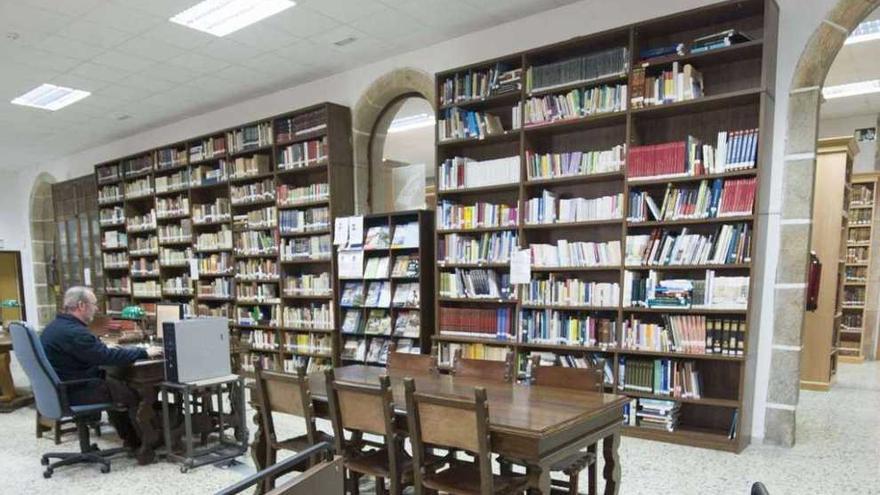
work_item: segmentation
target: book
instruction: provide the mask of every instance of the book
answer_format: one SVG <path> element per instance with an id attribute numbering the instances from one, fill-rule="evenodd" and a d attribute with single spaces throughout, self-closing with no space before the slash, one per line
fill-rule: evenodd
<path id="1" fill-rule="evenodd" d="M 538 91 L 543 91 L 578 82 L 588 82 L 607 77 L 626 73 L 629 66 L 629 56 L 627 47 L 616 47 L 589 54 L 544 64 L 531 66 L 526 71 L 526 91 L 530 93 Z"/>
<path id="2" fill-rule="evenodd" d="M 367 335 L 391 335 L 391 316 L 387 310 L 379 309 L 373 309 L 369 311 L 364 332 Z"/>
<path id="3" fill-rule="evenodd" d="M 440 190 L 451 190 L 517 183 L 520 179 L 520 156 L 513 156 L 480 161 L 461 156 L 446 159 L 438 168 L 437 185 Z"/>
<path id="4" fill-rule="evenodd" d="M 390 257 L 386 256 L 380 257 L 371 257 L 367 258 L 366 266 L 364 270 L 363 277 L 365 279 L 381 279 L 388 278 Z"/>
<path id="5" fill-rule="evenodd" d="M 364 284 L 361 282 L 348 282 L 344 284 L 342 295 L 340 299 L 340 305 L 344 307 L 359 307 L 364 305 Z"/>
<path id="6" fill-rule="evenodd" d="M 394 328 L 394 336 L 403 336 L 416 338 L 420 338 L 421 324 L 421 312 L 413 310 L 414 311 L 400 311 L 396 313 Z"/>
<path id="7" fill-rule="evenodd" d="M 346 334 L 359 334 L 364 333 L 363 323 L 361 319 L 363 313 L 358 309 L 350 309 L 345 311 L 341 329 L 341 333 Z"/>
<path id="8" fill-rule="evenodd" d="M 407 222 L 409 223 L 395 225 L 393 236 L 391 243 L 391 247 L 396 248 L 419 247 L 419 223 L 417 222 Z"/>
<path id="9" fill-rule="evenodd" d="M 420 290 L 419 283 L 405 283 L 396 285 L 394 293 L 392 304 L 395 307 L 412 307 L 417 308 L 420 304 Z"/>
<path id="10" fill-rule="evenodd" d="M 419 276 L 419 260 L 417 257 L 409 255 L 402 255 L 395 257 L 393 270 L 391 276 L 393 278 L 415 278 Z"/>
<path id="11" fill-rule="evenodd" d="M 482 309 L 478 308 L 461 308 L 440 306 L 439 311 L 439 326 L 441 335 L 463 336 L 477 338 L 483 338 L 495 340 L 508 340 L 513 338 L 513 308 Z"/>
<path id="12" fill-rule="evenodd" d="M 390 245 L 390 227 L 387 225 L 379 225 L 377 226 L 372 226 L 368 228 L 364 244 L 364 250 L 377 249 L 387 249 Z"/>

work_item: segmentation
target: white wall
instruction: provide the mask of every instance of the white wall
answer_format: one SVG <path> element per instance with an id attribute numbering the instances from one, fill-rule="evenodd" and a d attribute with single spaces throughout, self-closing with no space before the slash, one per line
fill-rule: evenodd
<path id="1" fill-rule="evenodd" d="M 89 173 L 95 163 L 176 141 L 184 137 L 197 135 L 326 100 L 353 106 L 366 87 L 378 77 L 395 68 L 407 66 L 421 69 L 429 73 L 642 20 L 715 2 L 711 0 L 681 0 L 665 2 L 650 2 L 635 0 L 603 1 L 586 0 L 401 55 L 306 84 L 242 102 L 205 114 L 192 117 L 68 156 L 48 164 L 23 164 L 18 183 L 0 181 L 0 200 L 9 203 L 6 213 L 14 222 L 0 226 L 0 238 L 27 232 L 13 225 L 23 225 L 28 211 L 27 194 L 39 171 L 47 171 L 59 181 Z M 770 180 L 764 182 L 762 188 L 770 200 L 764 202 L 761 209 L 769 225 L 765 258 L 765 274 L 762 285 L 772 288 L 778 253 L 778 233 L 782 178 L 779 169 L 783 158 L 787 103 L 786 95 L 796 63 L 808 39 L 835 0 L 777 0 L 781 8 L 774 130 L 773 163 Z M 765 399 L 769 372 L 773 317 L 773 292 L 766 290 L 762 302 L 752 434 L 756 437 L 763 437 Z"/>
<path id="2" fill-rule="evenodd" d="M 855 115 L 831 119 L 821 119 L 819 129 L 820 138 L 847 136 L 852 136 L 856 129 L 868 128 L 877 126 L 878 114 L 868 114 L 866 115 Z M 877 141 L 857 142 L 858 149 L 853 162 L 853 173 L 869 173 L 877 171 L 876 157 Z"/>

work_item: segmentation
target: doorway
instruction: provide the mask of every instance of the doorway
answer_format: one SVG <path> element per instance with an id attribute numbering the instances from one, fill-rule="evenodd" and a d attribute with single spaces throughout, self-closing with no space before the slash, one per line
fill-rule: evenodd
<path id="1" fill-rule="evenodd" d="M 18 251 L 0 251 L 0 321 L 4 322 L 26 319 L 26 311 L 24 297 L 24 291 L 21 264 L 21 253 Z"/>

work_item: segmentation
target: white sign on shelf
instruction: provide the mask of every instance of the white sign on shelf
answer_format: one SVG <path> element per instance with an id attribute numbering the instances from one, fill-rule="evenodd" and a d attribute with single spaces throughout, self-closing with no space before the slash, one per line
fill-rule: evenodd
<path id="1" fill-rule="evenodd" d="M 343 246 L 348 243 L 349 229 L 349 224 L 348 217 L 336 217 L 334 224 L 334 237 L 333 244 L 339 246 Z"/>
<path id="2" fill-rule="evenodd" d="M 199 274 L 198 259 L 189 259 L 189 266 L 190 276 L 192 280 L 199 280 Z"/>
<path id="3" fill-rule="evenodd" d="M 521 250 L 515 249 L 512 254 L 510 264 L 510 284 L 526 284 L 530 283 L 531 275 L 531 270 L 530 249 L 525 249 Z"/>
<path id="4" fill-rule="evenodd" d="M 339 279 L 356 278 L 363 278 L 363 259 L 364 251 L 359 249 L 360 250 L 339 251 L 338 254 Z"/>
<path id="5" fill-rule="evenodd" d="M 353 216 L 348 218 L 348 224 L 349 228 L 348 233 L 348 242 L 347 246 L 350 248 L 360 248 L 363 244 L 364 235 L 363 224 L 363 216 Z"/>

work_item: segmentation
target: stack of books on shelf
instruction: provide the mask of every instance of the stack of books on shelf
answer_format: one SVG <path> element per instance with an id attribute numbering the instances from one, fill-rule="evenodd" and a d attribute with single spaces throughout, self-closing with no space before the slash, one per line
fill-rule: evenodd
<path id="1" fill-rule="evenodd" d="M 161 266 L 175 266 L 184 267 L 189 265 L 189 262 L 193 257 L 191 248 L 179 249 L 161 248 L 160 253 L 159 262 Z"/>
<path id="2" fill-rule="evenodd" d="M 107 253 L 103 253 L 102 257 L 103 261 L 104 268 L 107 269 L 124 268 L 128 266 L 129 260 L 128 254 L 124 252 L 109 252 Z"/>
<path id="3" fill-rule="evenodd" d="M 240 302 L 247 303 L 276 304 L 280 303 L 277 285 L 270 283 L 237 283 L 235 286 L 236 299 Z"/>
<path id="4" fill-rule="evenodd" d="M 249 204 L 267 201 L 275 202 L 275 187 L 273 178 L 269 178 L 258 182 L 230 187 L 231 205 L 240 205 Z"/>
<path id="5" fill-rule="evenodd" d="M 443 117 L 438 122 L 439 135 L 437 139 L 441 142 L 462 139 L 483 139 L 489 136 L 501 135 L 507 132 L 504 128 L 500 117 L 491 113 L 467 110 L 456 107 L 443 110 Z"/>
<path id="6" fill-rule="evenodd" d="M 477 343 L 461 343 L 445 342 L 440 344 L 438 351 L 438 365 L 442 367 L 451 367 L 453 359 L 456 353 L 460 352 L 461 357 L 467 359 L 476 359 L 500 361 L 505 360 L 509 352 L 508 347 Z"/>
<path id="7" fill-rule="evenodd" d="M 652 308 L 695 309 L 699 308 L 737 311 L 747 309 L 750 276 L 716 276 L 714 270 L 706 270 L 704 279 L 661 279 L 656 271 L 651 270 L 647 275 L 627 270 L 624 277 L 625 286 L 623 303 L 625 307 L 636 306 Z"/>
<path id="8" fill-rule="evenodd" d="M 512 251 L 518 244 L 518 233 L 509 231 L 502 232 L 486 233 L 478 235 L 448 234 L 441 236 L 437 245 L 439 261 L 447 263 L 505 263 L 509 262 Z"/>
<path id="9" fill-rule="evenodd" d="M 145 238 L 141 237 L 133 237 L 129 245 L 129 254 L 135 256 L 154 255 L 158 254 L 158 238 L 155 236 L 149 236 Z"/>
<path id="10" fill-rule="evenodd" d="M 757 160 L 758 142 L 758 129 L 748 129 L 736 131 L 724 131 L 718 133 L 715 147 L 702 143 L 696 137 L 688 136 L 687 140 L 642 146 L 634 146 L 630 148 L 627 161 L 627 173 L 630 178 L 660 178 L 698 176 L 708 174 L 717 174 L 754 168 Z"/>
<path id="11" fill-rule="evenodd" d="M 527 177 L 529 181 L 569 177 L 585 176 L 597 174 L 617 172 L 622 170 L 625 162 L 626 152 L 626 144 L 620 144 L 609 150 L 580 152 L 546 153 L 536 153 L 528 149 L 525 156 Z"/>
<path id="12" fill-rule="evenodd" d="M 285 278 L 283 289 L 285 295 L 290 296 L 332 296 L 332 289 L 330 275 L 327 271 L 319 274 L 314 274 L 308 273 L 297 275 L 292 275 Z"/>
<path id="13" fill-rule="evenodd" d="M 231 208 L 229 198 L 216 198 L 213 203 L 197 204 L 193 204 L 193 223 L 199 224 L 213 223 L 227 221 L 231 219 Z"/>
<path id="14" fill-rule="evenodd" d="M 199 233 L 196 239 L 196 251 L 206 252 L 222 250 L 231 250 L 233 247 L 233 238 L 231 229 L 225 225 L 217 232 Z"/>
<path id="15" fill-rule="evenodd" d="M 293 140 L 300 139 L 309 135 L 324 132 L 327 128 L 328 114 L 323 108 L 322 108 L 288 117 L 283 117 L 276 120 L 276 130 L 277 142 L 282 144 Z"/>
<path id="16" fill-rule="evenodd" d="M 438 228 L 445 229 L 474 229 L 494 227 L 516 227 L 519 216 L 517 207 L 505 204 L 498 204 L 479 202 L 471 206 L 467 206 L 443 199 L 437 206 Z"/>
<path id="17" fill-rule="evenodd" d="M 247 342 L 252 349 L 265 350 L 275 350 L 279 348 L 275 332 L 263 330 L 252 330 L 247 333 Z"/>
<path id="18" fill-rule="evenodd" d="M 182 219 L 179 224 L 169 224 L 159 226 L 158 231 L 159 243 L 186 243 L 188 244 L 192 242 L 192 225 L 189 219 Z"/>
<path id="19" fill-rule="evenodd" d="M 457 157 L 446 159 L 440 166 L 438 173 L 438 188 L 443 191 L 508 184 L 517 184 L 520 178 L 520 160 L 519 156 L 506 157 L 479 161 L 464 157 Z"/>
<path id="20" fill-rule="evenodd" d="M 160 272 L 159 269 L 159 264 L 155 259 L 149 258 L 136 258 L 131 261 L 130 272 L 131 276 L 136 277 L 158 276 Z"/>
<path id="21" fill-rule="evenodd" d="M 184 275 L 163 279 L 162 293 L 165 295 L 191 295 L 193 291 L 192 286 L 192 282 L 189 275 Z"/>
<path id="22" fill-rule="evenodd" d="M 293 306 L 285 307 L 283 315 L 284 326 L 288 328 L 313 329 L 321 329 L 330 330 L 334 328 L 333 309 L 332 301 L 327 303 L 314 303 L 303 306 Z"/>
<path id="23" fill-rule="evenodd" d="M 583 222 L 618 219 L 622 218 L 623 198 L 623 193 L 590 199 L 576 197 L 572 198 L 560 198 L 558 194 L 544 189 L 540 197 L 528 199 L 525 203 L 523 219 L 527 225 Z"/>
<path id="24" fill-rule="evenodd" d="M 638 409 L 635 413 L 635 426 L 672 432 L 678 428 L 680 419 L 680 403 L 668 400 L 652 399 L 642 398 L 637 401 L 638 405 Z"/>
<path id="25" fill-rule="evenodd" d="M 279 207 L 290 206 L 294 206 L 299 204 L 325 200 L 329 200 L 329 185 L 326 183 L 316 183 L 306 186 L 296 187 L 282 184 L 277 187 L 277 203 Z"/>
<path id="26" fill-rule="evenodd" d="M 130 182 L 126 182 L 125 187 L 125 195 L 126 199 L 132 199 L 153 195 L 153 190 L 150 177 L 143 177 Z"/>
<path id="27" fill-rule="evenodd" d="M 270 122 L 263 122 L 231 131 L 227 133 L 226 141 L 229 147 L 229 153 L 236 153 L 264 147 L 272 144 L 273 140 L 272 126 Z"/>
<path id="28" fill-rule="evenodd" d="M 642 67 L 634 68 L 630 80 L 632 85 L 631 104 L 633 108 L 647 107 L 691 100 L 704 96 L 703 75 L 690 64 L 681 65 L 677 62 L 673 62 L 671 69 L 649 74 L 649 69 Z"/>
<path id="29" fill-rule="evenodd" d="M 515 298 L 515 292 L 510 284 L 510 278 L 508 273 L 499 273 L 494 270 L 478 269 L 467 270 L 455 268 L 454 272 L 439 272 L 439 295 L 446 298 L 465 299 L 481 299 L 510 300 Z"/>
<path id="30" fill-rule="evenodd" d="M 262 176 L 271 173 L 271 165 L 270 156 L 261 154 L 257 154 L 252 156 L 235 158 L 231 163 L 231 171 L 230 180 L 242 179 L 252 177 Z"/>
<path id="31" fill-rule="evenodd" d="M 197 284 L 197 297 L 204 298 L 202 297 L 227 299 L 232 297 L 232 284 L 231 280 L 222 278 L 216 278 L 209 281 L 200 280 Z"/>
<path id="32" fill-rule="evenodd" d="M 278 254 L 278 243 L 276 237 L 273 233 L 266 233 L 262 231 L 246 231 L 236 233 L 233 244 L 235 255 L 240 256 L 262 255 L 267 256 Z"/>
<path id="33" fill-rule="evenodd" d="M 156 169 L 159 170 L 171 168 L 187 164 L 187 151 L 183 148 L 165 148 L 157 151 L 156 160 Z"/>
<path id="34" fill-rule="evenodd" d="M 278 165 L 278 170 L 286 170 L 302 168 L 321 164 L 326 161 L 327 153 L 327 143 L 326 138 L 313 140 L 292 144 L 280 150 L 277 161 Z"/>
<path id="35" fill-rule="evenodd" d="M 565 86 L 575 83 L 586 83 L 614 76 L 622 76 L 627 72 L 629 65 L 628 49 L 624 47 L 617 47 L 585 55 L 569 58 L 556 62 L 532 66 L 526 69 L 526 92 L 531 94 L 535 92 L 551 90 L 557 87 Z"/>
<path id="36" fill-rule="evenodd" d="M 692 233 L 688 228 L 683 228 L 679 231 L 668 229 L 654 229 L 650 234 L 628 235 L 626 241 L 626 265 L 631 266 L 672 266 L 740 264 L 750 262 L 750 254 L 752 231 L 747 224 L 726 224 L 716 228 L 713 234 Z"/>
<path id="37" fill-rule="evenodd" d="M 319 260 L 330 259 L 332 252 L 332 247 L 330 235 L 321 235 L 288 239 L 282 239 L 280 253 L 282 261 L 311 260 Z"/>
<path id="38" fill-rule="evenodd" d="M 539 268 L 566 267 L 608 267 L 619 266 L 621 262 L 621 256 L 620 241 L 596 242 L 579 242 L 560 239 L 555 245 L 535 243 L 529 245 L 532 266 Z"/>
<path id="39" fill-rule="evenodd" d="M 152 155 L 148 154 L 139 157 L 127 159 L 122 161 L 122 169 L 125 177 L 130 177 L 145 174 L 152 170 L 154 165 Z"/>
<path id="40" fill-rule="evenodd" d="M 578 313 L 562 312 L 555 310 L 522 310 L 520 317 L 520 335 L 523 343 L 551 344 L 577 346 L 596 346 L 605 347 L 614 346 L 617 333 L 617 323 L 611 318 L 589 316 Z"/>
<path id="41" fill-rule="evenodd" d="M 447 307 L 439 307 L 439 330 L 440 335 L 456 336 L 487 339 L 508 340 L 513 338 L 512 332 L 513 309 L 508 307 L 491 309 Z"/>
<path id="42" fill-rule="evenodd" d="M 132 282 L 132 293 L 134 297 L 162 297 L 161 288 L 159 282 L 154 280 L 146 280 L 148 281 Z"/>
<path id="43" fill-rule="evenodd" d="M 227 183 L 230 172 L 228 163 L 222 159 L 214 163 L 210 163 L 197 166 L 192 168 L 191 178 L 193 187 L 209 186 L 218 184 Z"/>
<path id="44" fill-rule="evenodd" d="M 747 322 L 743 320 L 706 317 L 702 315 L 663 315 L 662 323 L 645 321 L 633 316 L 623 322 L 620 343 L 621 348 L 665 352 L 674 352 L 690 354 L 713 354 L 733 356 L 744 356 Z"/>
<path id="45" fill-rule="evenodd" d="M 547 124 L 564 120 L 577 119 L 599 114 L 614 112 L 620 112 L 626 109 L 627 93 L 627 84 L 618 84 L 571 90 L 564 94 L 539 96 L 527 99 L 522 108 L 518 106 L 512 109 L 512 121 L 516 123 L 522 120 L 526 127 Z"/>
<path id="46" fill-rule="evenodd" d="M 441 105 L 449 105 L 483 99 L 491 96 L 520 91 L 521 87 L 522 72 L 521 68 L 511 68 L 508 64 L 498 63 L 492 68 L 472 70 L 462 74 L 456 74 L 452 77 L 445 80 L 440 89 L 440 99 Z"/>
<path id="47" fill-rule="evenodd" d="M 598 282 L 586 281 L 576 278 L 563 278 L 551 273 L 547 279 L 532 279 L 527 286 L 522 286 L 522 301 L 525 305 L 548 306 L 603 307 L 617 306 L 620 296 L 619 284 L 615 282 Z"/>
<path id="48" fill-rule="evenodd" d="M 189 150 L 189 162 L 191 163 L 211 159 L 226 153 L 226 136 L 215 136 L 217 137 L 203 139 L 200 143 L 191 144 Z"/>
<path id="49" fill-rule="evenodd" d="M 253 259 L 237 260 L 235 264 L 235 276 L 236 280 L 247 281 L 276 281 L 280 279 L 278 263 L 274 259 L 268 258 L 251 258 Z"/>
<path id="50" fill-rule="evenodd" d="M 99 220 L 100 226 L 115 226 L 124 224 L 126 221 L 124 210 L 121 206 L 115 206 L 112 208 L 102 208 L 99 212 Z"/>
<path id="51" fill-rule="evenodd" d="M 755 177 L 736 179 L 716 179 L 711 182 L 703 180 L 696 186 L 678 186 L 668 185 L 659 209 L 650 193 L 643 191 L 631 191 L 629 199 L 629 221 L 634 222 L 651 220 L 660 221 L 725 217 L 751 215 L 753 211 L 757 180 Z"/>
<path id="52" fill-rule="evenodd" d="M 157 218 L 161 219 L 166 218 L 172 218 L 184 216 L 189 216 L 190 212 L 190 207 L 189 198 L 181 194 L 180 196 L 167 198 L 156 198 L 156 209 Z"/>
<path id="53" fill-rule="evenodd" d="M 280 233 L 300 233 L 308 231 L 323 230 L 329 229 L 330 225 L 330 214 L 329 207 L 316 207 L 303 210 L 282 210 L 280 216 Z"/>
<path id="54" fill-rule="evenodd" d="M 117 185 L 110 185 L 102 187 L 98 190 L 98 204 L 106 204 L 118 202 L 123 199 L 123 191 L 121 185 L 115 184 Z"/>
<path id="55" fill-rule="evenodd" d="M 190 185 L 190 174 L 188 170 L 181 170 L 171 174 L 155 177 L 155 185 L 156 193 L 159 194 L 187 189 Z"/>

